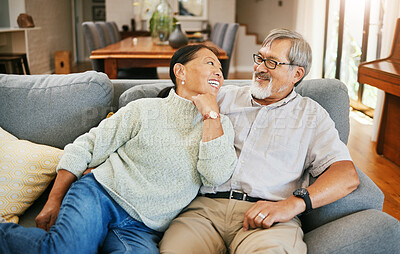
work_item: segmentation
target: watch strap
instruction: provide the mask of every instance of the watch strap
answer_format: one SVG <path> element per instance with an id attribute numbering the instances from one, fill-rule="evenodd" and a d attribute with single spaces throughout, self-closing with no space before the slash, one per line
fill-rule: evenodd
<path id="1" fill-rule="evenodd" d="M 204 115 L 203 117 L 203 121 L 207 119 L 216 119 L 220 118 L 220 114 L 214 111 L 210 111 L 210 112 Z"/>
<path id="2" fill-rule="evenodd" d="M 306 209 L 305 210 L 302 214 L 303 215 L 308 214 L 312 209 L 312 203 L 310 198 L 309 193 L 306 188 L 302 188 L 294 191 L 293 194 L 295 196 L 303 199 L 306 205 Z"/>
<path id="3" fill-rule="evenodd" d="M 309 196 L 309 194 L 307 191 L 306 194 L 302 196 L 303 200 L 304 200 L 306 205 L 306 209 L 304 213 L 302 214 L 308 214 L 312 209 L 312 205 L 311 200 Z"/>

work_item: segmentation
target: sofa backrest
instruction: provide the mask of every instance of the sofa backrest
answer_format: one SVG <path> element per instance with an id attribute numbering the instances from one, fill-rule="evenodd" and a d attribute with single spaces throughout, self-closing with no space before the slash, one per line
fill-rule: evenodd
<path id="1" fill-rule="evenodd" d="M 62 148 L 67 144 L 75 140 L 75 138 L 84 133 L 104 119 L 109 111 L 112 99 L 113 89 L 111 82 L 105 74 L 91 71 L 85 73 L 62 75 L 6 75 L 0 74 L 0 126 L 7 131 L 19 138 L 42 144 L 50 145 L 55 147 Z"/>
<path id="2" fill-rule="evenodd" d="M 295 89 L 298 93 L 305 97 L 308 97 L 318 102 L 321 106 L 325 108 L 335 123 L 335 126 L 339 133 L 340 139 L 347 145 L 350 126 L 349 121 L 349 98 L 347 88 L 341 81 L 334 79 L 315 79 L 311 80 L 303 80 Z M 174 85 L 168 80 L 113 80 L 114 89 L 118 93 L 114 98 L 113 103 L 115 107 L 117 96 L 119 100 L 119 108 L 124 106 L 131 101 L 142 98 L 156 97 L 160 91 L 166 87 Z M 225 80 L 224 85 L 236 85 L 241 86 L 250 85 L 251 80 Z"/>

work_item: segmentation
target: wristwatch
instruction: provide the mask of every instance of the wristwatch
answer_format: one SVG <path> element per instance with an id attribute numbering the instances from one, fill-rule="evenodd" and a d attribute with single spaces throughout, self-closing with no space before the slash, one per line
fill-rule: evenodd
<path id="1" fill-rule="evenodd" d="M 219 113 L 218 113 L 214 111 L 211 111 L 203 116 L 203 121 L 207 119 L 216 119 L 220 117 Z"/>
<path id="2" fill-rule="evenodd" d="M 293 194 L 296 197 L 298 197 L 303 199 L 306 205 L 306 209 L 305 212 L 302 213 L 303 215 L 308 213 L 312 210 L 312 206 L 311 199 L 310 199 L 308 190 L 304 188 L 299 188 L 294 191 Z"/>

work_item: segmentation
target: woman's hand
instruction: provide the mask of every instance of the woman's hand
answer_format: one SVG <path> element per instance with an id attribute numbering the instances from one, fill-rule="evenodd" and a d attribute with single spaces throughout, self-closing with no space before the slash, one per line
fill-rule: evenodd
<path id="1" fill-rule="evenodd" d="M 206 93 L 208 94 L 200 94 L 196 96 L 192 96 L 192 100 L 196 107 L 203 117 L 211 111 L 214 111 L 219 114 L 219 107 L 216 100 L 216 96 Z M 220 117 L 213 119 L 209 118 L 204 121 L 203 126 L 203 130 L 202 141 L 207 142 L 217 138 L 224 134 Z"/>
<path id="2" fill-rule="evenodd" d="M 52 225 L 54 225 L 58 216 L 60 209 L 62 201 L 64 197 L 71 185 L 76 179 L 75 175 L 64 169 L 59 169 L 57 176 L 51 191 L 50 192 L 48 199 L 44 207 L 35 220 L 37 227 L 48 231 Z"/>
<path id="3" fill-rule="evenodd" d="M 94 168 L 94 167 L 90 168 L 87 168 L 83 173 L 83 175 L 87 175 L 87 174 L 91 173 Z"/>
<path id="4" fill-rule="evenodd" d="M 43 208 L 35 220 L 36 224 L 37 227 L 49 231 L 50 227 L 54 225 L 58 216 L 60 210 L 61 202 L 54 201 L 50 200 L 48 200 Z"/>
<path id="5" fill-rule="evenodd" d="M 192 100 L 194 104 L 202 115 L 203 116 L 211 111 L 215 111 L 215 112 L 219 113 L 219 107 L 216 100 L 216 96 L 213 95 L 209 93 L 205 93 L 207 94 L 199 94 L 196 96 L 192 96 Z"/>

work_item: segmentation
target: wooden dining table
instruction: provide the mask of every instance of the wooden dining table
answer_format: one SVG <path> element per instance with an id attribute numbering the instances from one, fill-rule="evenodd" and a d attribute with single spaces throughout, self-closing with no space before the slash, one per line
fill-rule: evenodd
<path id="1" fill-rule="evenodd" d="M 116 79 L 117 77 L 118 69 L 123 68 L 130 68 L 139 67 L 143 68 L 160 67 L 169 67 L 170 60 L 177 49 L 173 49 L 170 45 L 158 45 L 154 44 L 151 37 L 129 37 L 106 47 L 94 50 L 91 53 L 90 59 L 100 59 L 104 60 L 104 70 L 110 79 Z M 209 40 L 201 43 L 217 49 L 217 57 L 221 60 L 226 60 L 228 57 L 225 51 L 210 41 Z"/>

